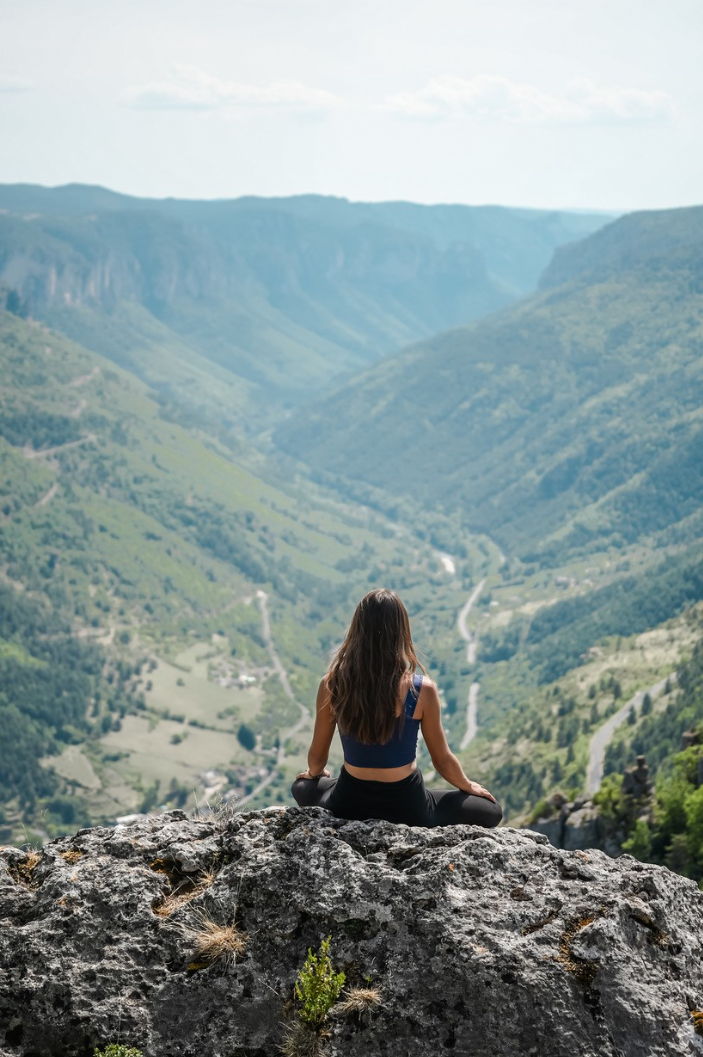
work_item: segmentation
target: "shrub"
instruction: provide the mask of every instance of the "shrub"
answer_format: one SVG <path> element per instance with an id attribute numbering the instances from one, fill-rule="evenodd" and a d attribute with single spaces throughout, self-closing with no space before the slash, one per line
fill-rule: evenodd
<path id="1" fill-rule="evenodd" d="M 623 842 L 622 847 L 623 851 L 628 853 L 640 861 L 648 861 L 651 854 L 651 836 L 649 827 L 647 823 L 644 819 L 638 819 L 635 824 L 633 832 L 628 839 Z"/>
<path id="2" fill-rule="evenodd" d="M 314 1029 L 320 1029 L 330 1009 L 338 999 L 346 978 L 343 972 L 335 973 L 329 956 L 330 936 L 321 942 L 320 953 L 315 955 L 310 947 L 305 962 L 295 983 L 295 995 L 300 1005 L 298 1012 L 299 1019 Z"/>
<path id="3" fill-rule="evenodd" d="M 615 822 L 623 820 L 627 814 L 622 792 L 622 776 L 610 774 L 604 778 L 598 790 L 593 796 L 593 802 L 599 809 L 601 816 L 607 820 Z"/>
<path id="4" fill-rule="evenodd" d="M 528 824 L 532 824 L 541 819 L 546 819 L 552 817 L 555 813 L 556 809 L 553 803 L 548 802 L 546 798 L 542 798 L 534 807 L 529 816 L 528 820 Z"/>
<path id="5" fill-rule="evenodd" d="M 143 1057 L 142 1051 L 136 1048 L 130 1047 L 120 1044 L 111 1043 L 105 1045 L 104 1049 L 95 1048 L 94 1053 L 94 1057 Z"/>

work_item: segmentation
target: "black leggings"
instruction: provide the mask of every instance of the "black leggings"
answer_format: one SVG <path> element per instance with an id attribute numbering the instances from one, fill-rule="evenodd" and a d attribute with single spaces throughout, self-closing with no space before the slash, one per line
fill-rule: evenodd
<path id="1" fill-rule="evenodd" d="M 502 820 L 502 810 L 499 804 L 486 798 L 452 789 L 437 791 L 427 789 L 419 769 L 400 781 L 389 783 L 359 779 L 349 774 L 343 766 L 338 778 L 296 779 L 291 788 L 292 795 L 300 807 L 319 806 L 329 810 L 338 817 L 353 820 L 382 819 L 392 822 L 429 827 L 459 824 L 473 824 L 488 828 L 496 826 Z"/>

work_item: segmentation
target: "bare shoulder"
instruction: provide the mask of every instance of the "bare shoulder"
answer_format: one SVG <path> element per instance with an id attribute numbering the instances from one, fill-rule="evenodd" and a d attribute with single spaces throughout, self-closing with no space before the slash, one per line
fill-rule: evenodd
<path id="1" fill-rule="evenodd" d="M 320 681 L 317 694 L 317 705 L 318 711 L 322 708 L 331 705 L 331 694 L 328 673 L 326 673 Z"/>
<path id="2" fill-rule="evenodd" d="M 422 718 L 427 712 L 439 707 L 439 696 L 437 687 L 435 682 L 427 676 L 423 674 L 422 683 L 418 697 L 418 702 L 414 718 Z"/>
<path id="3" fill-rule="evenodd" d="M 421 676 L 422 682 L 420 692 L 424 694 L 430 694 L 437 691 L 436 684 L 429 676 L 419 670 L 415 675 Z M 408 678 L 409 685 L 414 677 L 414 676 L 409 673 Z"/>

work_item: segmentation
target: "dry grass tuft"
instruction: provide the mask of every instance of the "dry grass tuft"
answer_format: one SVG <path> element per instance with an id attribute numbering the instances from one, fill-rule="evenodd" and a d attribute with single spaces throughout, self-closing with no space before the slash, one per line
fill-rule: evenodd
<path id="1" fill-rule="evenodd" d="M 324 1030 L 314 1030 L 302 1022 L 298 1021 L 289 1029 L 280 1046 L 280 1053 L 285 1057 L 324 1057 L 323 1040 L 329 1033 Z"/>
<path id="2" fill-rule="evenodd" d="M 74 865 L 82 857 L 83 853 L 82 851 L 75 849 L 69 849 L 69 850 L 59 853 L 62 858 L 70 865 Z"/>
<path id="3" fill-rule="evenodd" d="M 247 933 L 240 932 L 234 921 L 229 925 L 218 924 L 204 913 L 199 913 L 196 926 L 187 926 L 183 929 L 193 945 L 194 957 L 188 967 L 193 969 L 200 968 L 219 962 L 226 966 L 233 965 L 244 953 L 248 939 Z"/>
<path id="4" fill-rule="evenodd" d="M 382 1005 L 382 994 L 379 988 L 368 986 L 366 987 L 355 987 L 343 992 L 342 998 L 333 1009 L 334 1014 L 340 1016 L 350 1016 L 355 1015 L 362 1019 L 368 1016 L 375 1009 Z"/>
<path id="5" fill-rule="evenodd" d="M 184 879 L 179 887 L 165 896 L 158 905 L 154 907 L 154 912 L 161 917 L 168 917 L 181 907 L 187 904 L 214 884 L 217 874 L 213 869 L 204 872 L 194 881 L 189 878 Z"/>
<path id="6" fill-rule="evenodd" d="M 695 1010 L 690 1013 L 693 1020 L 694 1031 L 699 1035 L 703 1035 L 703 1011 Z"/>
<path id="7" fill-rule="evenodd" d="M 26 887 L 34 887 L 34 873 L 41 860 L 41 853 L 35 849 L 30 849 L 22 860 L 8 867 L 8 871 L 15 882 Z"/>

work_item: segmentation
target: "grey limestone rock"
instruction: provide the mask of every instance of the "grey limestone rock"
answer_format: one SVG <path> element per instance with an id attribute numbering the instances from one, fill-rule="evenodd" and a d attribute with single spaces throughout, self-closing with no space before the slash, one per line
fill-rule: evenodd
<path id="1" fill-rule="evenodd" d="M 621 842 L 626 839 L 627 832 L 622 823 L 616 823 L 602 816 L 597 806 L 585 794 L 568 803 L 561 793 L 557 793 L 547 799 L 547 810 L 551 813 L 530 823 L 528 828 L 545 836 L 554 847 L 566 850 L 589 850 L 597 848 L 614 857 L 621 853 Z"/>
<path id="2" fill-rule="evenodd" d="M 436 1057 L 445 1052 L 464 1057 L 686 1057 L 703 1053 L 702 1039 L 694 1033 L 691 1012 L 703 1008 L 703 895 L 692 881 L 624 855 L 614 861 L 599 851 L 568 851 L 552 847 L 543 835 L 506 828 L 488 831 L 470 825 L 427 830 L 377 822 L 344 822 L 319 809 L 267 809 L 222 819 L 191 820 L 176 811 L 113 829 L 95 828 L 49 843 L 35 860 L 12 848 L 0 851 L 0 1052 L 5 1057 L 88 1057 L 95 1045 L 118 1041 L 140 1048 L 146 1057 L 275 1057 L 294 1015 L 292 986 L 308 951 L 330 935 L 333 964 L 347 974 L 347 985 L 379 987 L 382 1002 L 364 1017 L 331 1013 L 323 1046 L 328 1057 Z M 238 946 L 225 958 L 198 953 L 197 935 L 208 923 L 235 927 Z"/>

